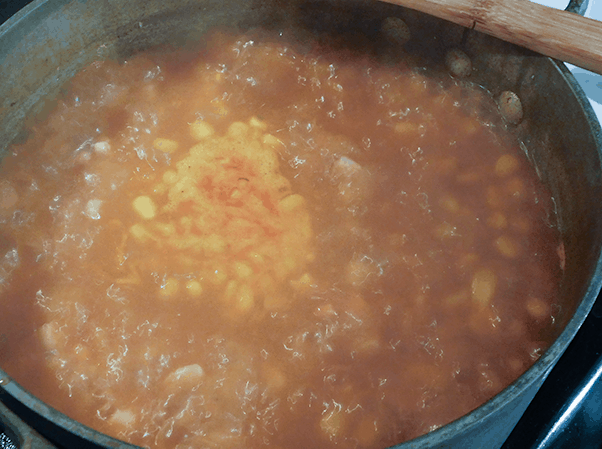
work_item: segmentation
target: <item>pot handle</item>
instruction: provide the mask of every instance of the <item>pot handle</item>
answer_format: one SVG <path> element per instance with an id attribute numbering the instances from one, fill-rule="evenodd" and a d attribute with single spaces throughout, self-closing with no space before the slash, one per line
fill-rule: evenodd
<path id="1" fill-rule="evenodd" d="M 570 12 L 571 12 L 584 16 L 587 9 L 588 8 L 589 0 L 570 0 L 569 4 L 568 5 L 565 9 L 565 11 Z"/>

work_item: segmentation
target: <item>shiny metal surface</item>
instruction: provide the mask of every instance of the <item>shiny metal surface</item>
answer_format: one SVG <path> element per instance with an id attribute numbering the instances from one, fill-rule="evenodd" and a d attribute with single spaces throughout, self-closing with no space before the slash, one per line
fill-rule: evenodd
<path id="1" fill-rule="evenodd" d="M 577 391 L 554 418 L 553 423 L 542 438 L 535 445 L 535 449 L 548 449 L 572 446 L 573 448 L 577 438 L 593 446 L 600 441 L 595 438 L 600 436 L 595 433 L 588 439 L 586 434 L 590 426 L 586 425 L 588 421 L 597 421 L 602 393 L 602 358 L 598 361 Z M 571 430 L 575 433 L 571 439 Z M 596 427 L 592 426 L 596 432 Z"/>

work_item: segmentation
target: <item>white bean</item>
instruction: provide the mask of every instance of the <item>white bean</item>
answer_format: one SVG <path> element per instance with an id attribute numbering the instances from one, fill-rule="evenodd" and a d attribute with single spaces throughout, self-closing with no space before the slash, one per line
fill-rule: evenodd
<path id="1" fill-rule="evenodd" d="M 382 23 L 381 27 L 381 31 L 389 42 L 396 45 L 402 45 L 406 43 L 411 37 L 411 33 L 409 28 L 405 22 L 401 19 L 397 17 L 387 17 Z"/>
<path id="2" fill-rule="evenodd" d="M 464 78 L 470 76 L 472 69 L 472 63 L 469 57 L 462 51 L 458 49 L 452 49 L 447 52 L 445 59 L 446 66 L 452 75 L 459 78 Z"/>
<path id="3" fill-rule="evenodd" d="M 196 364 L 192 364 L 177 369 L 168 375 L 166 382 L 173 385 L 184 386 L 189 386 L 197 384 L 203 379 L 204 375 L 204 371 L 200 365 Z"/>
<path id="4" fill-rule="evenodd" d="M 471 291 L 473 300 L 480 305 L 483 306 L 488 304 L 494 296 L 497 282 L 497 277 L 493 271 L 489 269 L 479 269 L 473 276 L 471 287 Z"/>
<path id="5" fill-rule="evenodd" d="M 523 117 L 523 111 L 522 104 L 519 97 L 515 93 L 511 91 L 505 91 L 500 94 L 498 101 L 499 110 L 501 114 L 506 121 L 512 124 L 516 124 L 520 123 Z"/>

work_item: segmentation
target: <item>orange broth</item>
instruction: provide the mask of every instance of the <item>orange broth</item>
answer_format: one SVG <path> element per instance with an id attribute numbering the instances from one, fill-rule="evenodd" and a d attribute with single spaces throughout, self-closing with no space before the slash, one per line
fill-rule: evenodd
<path id="1" fill-rule="evenodd" d="M 216 33 L 207 48 L 194 56 L 148 54 L 121 63 L 95 62 L 78 74 L 47 120 L 35 126 L 26 142 L 13 148 L 3 161 L 0 188 L 1 251 L 0 324 L 6 342 L 0 346 L 0 364 L 11 376 L 49 404 L 93 428 L 144 447 L 382 448 L 424 434 L 465 414 L 497 394 L 534 363 L 551 342 L 562 250 L 550 199 L 488 93 L 475 85 L 412 67 L 411 60 L 390 67 L 376 58 L 324 46 L 303 52 L 282 41 L 254 35 L 234 38 Z"/>

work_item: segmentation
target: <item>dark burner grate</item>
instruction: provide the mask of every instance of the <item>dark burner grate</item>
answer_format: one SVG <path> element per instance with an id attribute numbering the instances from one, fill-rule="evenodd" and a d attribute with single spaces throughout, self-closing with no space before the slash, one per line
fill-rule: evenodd
<path id="1" fill-rule="evenodd" d="M 5 434 L 1 428 L 0 429 L 0 449 L 18 449 L 18 448 L 14 442 Z"/>

